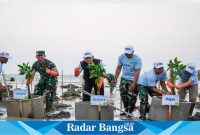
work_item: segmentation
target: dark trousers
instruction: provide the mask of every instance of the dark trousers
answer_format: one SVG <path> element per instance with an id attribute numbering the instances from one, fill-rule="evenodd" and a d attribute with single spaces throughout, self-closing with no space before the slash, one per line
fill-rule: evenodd
<path id="1" fill-rule="evenodd" d="M 197 95 L 198 97 L 198 84 L 193 84 L 195 85 L 192 85 L 186 88 L 182 89 L 180 89 L 178 93 L 180 97 L 180 100 L 183 101 L 184 101 L 187 93 L 186 90 L 189 90 L 189 100 L 191 103 L 190 112 L 189 110 L 189 114 L 191 117 L 195 106 Z"/>
<path id="2" fill-rule="evenodd" d="M 84 83 L 84 90 L 89 93 L 91 94 L 93 87 L 94 89 L 95 95 L 99 95 L 97 94 L 98 92 L 97 85 L 96 85 L 94 80 L 85 80 Z M 90 101 L 90 96 L 87 95 L 83 93 L 83 99 L 81 100 L 86 101 Z M 100 93 L 100 95 L 104 95 L 104 83 L 99 91 Z"/>

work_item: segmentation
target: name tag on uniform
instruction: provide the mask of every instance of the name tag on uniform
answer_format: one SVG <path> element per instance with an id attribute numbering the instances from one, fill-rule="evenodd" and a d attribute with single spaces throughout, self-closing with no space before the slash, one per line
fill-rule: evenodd
<path id="1" fill-rule="evenodd" d="M 179 96 L 177 95 L 163 95 L 162 98 L 162 105 L 166 105 L 179 106 Z"/>
<path id="2" fill-rule="evenodd" d="M 97 95 L 99 96 L 95 95 L 92 95 L 90 99 L 91 106 L 92 105 L 96 105 L 107 106 L 107 104 L 108 100 L 106 96 L 101 96 Z"/>
<path id="3" fill-rule="evenodd" d="M 28 99 L 28 90 L 16 89 L 14 89 L 13 92 L 13 99 L 19 99 L 23 100 Z"/>

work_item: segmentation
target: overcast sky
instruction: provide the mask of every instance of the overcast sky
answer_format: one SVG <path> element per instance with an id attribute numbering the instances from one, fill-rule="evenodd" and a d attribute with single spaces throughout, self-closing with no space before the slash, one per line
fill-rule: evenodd
<path id="1" fill-rule="evenodd" d="M 143 72 L 151 69 L 154 61 L 159 60 L 167 64 L 170 58 L 178 57 L 185 65 L 189 62 L 194 62 L 199 69 L 200 65 L 200 4 L 199 0 L 161 0 L 162 2 L 155 0 L 150 1 L 143 0 L 139 2 L 138 0 L 130 1 L 132 0 L 107 0 L 110 2 L 105 2 L 105 0 L 94 0 L 92 3 L 91 0 L 70 0 L 67 2 L 63 0 L 54 1 L 40 0 L 31 0 L 28 2 L 24 0 L 17 1 L 11 0 L 0 0 L 0 51 L 7 50 L 13 58 L 4 67 L 5 73 L 18 73 L 18 69 L 17 64 L 24 62 L 29 62 L 32 64 L 35 60 L 35 54 L 36 50 L 46 50 L 47 59 L 52 60 L 60 71 L 63 69 L 65 74 L 73 74 L 74 67 L 77 66 L 82 59 L 84 51 L 89 50 L 93 52 L 96 58 L 100 58 L 106 66 L 107 72 L 114 73 L 117 63 L 118 56 L 122 53 L 125 45 L 132 44 L 135 49 L 135 53 L 141 57 L 143 62 Z"/>

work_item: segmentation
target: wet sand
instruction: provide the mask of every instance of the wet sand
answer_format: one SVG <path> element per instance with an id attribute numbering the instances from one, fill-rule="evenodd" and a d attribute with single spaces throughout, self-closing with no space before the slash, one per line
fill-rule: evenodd
<path id="1" fill-rule="evenodd" d="M 81 95 L 79 89 L 82 89 L 82 83 L 75 83 L 76 86 L 81 87 L 75 89 L 77 93 L 76 93 L 77 95 L 72 97 L 72 98 L 69 97 L 65 98 L 61 96 L 62 94 L 62 88 L 60 87 L 57 88 L 57 97 L 60 98 L 55 101 L 54 104 L 53 110 L 51 111 L 51 115 L 55 116 L 54 117 L 50 117 L 46 119 L 41 119 L 44 120 L 75 120 L 75 102 L 80 102 L 81 100 L 81 96 L 78 96 L 79 94 Z M 113 93 L 111 95 L 110 93 L 109 86 L 108 88 L 106 83 L 105 92 L 105 96 L 107 96 L 109 101 L 109 102 L 113 102 L 115 107 L 122 109 L 123 109 L 123 106 L 121 102 L 120 101 L 120 96 L 119 89 L 118 87 L 114 89 Z M 3 102 L 1 102 L 0 105 L 0 120 L 34 120 L 36 119 L 17 118 L 15 118 L 7 117 L 7 114 L 5 106 Z M 138 105 L 139 107 L 139 99 L 138 99 L 136 104 L 136 108 L 132 114 L 133 114 L 134 118 L 135 116 L 134 120 L 138 120 L 139 114 Z M 121 118 L 119 114 L 122 112 L 115 110 L 114 113 L 114 120 L 122 120 L 122 116 Z M 65 93 L 69 91 L 69 88 L 63 88 L 63 93 Z M 19 85 L 18 83 L 18 87 L 26 89 L 25 88 L 25 86 L 20 83 Z M 197 112 L 199 112 L 199 109 L 195 108 L 193 114 L 194 114 Z M 188 93 L 186 99 L 188 100 L 189 98 Z M 151 98 L 149 98 L 149 103 L 151 102 Z M 58 86 L 62 86 L 60 82 Z M 59 114 L 58 116 L 55 114 Z M 33 92 L 33 91 L 34 90 L 30 91 Z M 199 100 L 200 99 L 196 100 L 199 101 Z M 14 83 L 13 85 L 15 85 Z M 60 118 L 59 116 L 60 114 Z M 66 118 L 65 116 L 66 114 Z"/>

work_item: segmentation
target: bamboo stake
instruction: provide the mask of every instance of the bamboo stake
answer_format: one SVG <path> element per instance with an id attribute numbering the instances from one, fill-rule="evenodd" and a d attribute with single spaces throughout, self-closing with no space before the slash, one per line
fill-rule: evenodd
<path id="1" fill-rule="evenodd" d="M 61 101 L 62 99 L 62 105 L 63 103 L 63 69 L 62 72 L 62 96 Z"/>
<path id="2" fill-rule="evenodd" d="M 98 105 L 97 108 L 98 112 L 99 120 L 101 120 L 101 105 Z M 100 95 L 100 89 L 97 90 L 97 95 Z"/>
<path id="3" fill-rule="evenodd" d="M 169 105 L 168 114 L 168 120 L 171 120 L 172 118 L 172 107 L 173 106 Z"/>
<path id="4" fill-rule="evenodd" d="M 19 101 L 20 109 L 20 119 L 22 116 L 22 111 L 23 113 L 22 104 L 22 100 Z"/>
<path id="5" fill-rule="evenodd" d="M 29 84 L 27 85 L 28 89 L 28 99 L 31 99 L 31 94 L 30 89 L 30 85 Z"/>
<path id="6" fill-rule="evenodd" d="M 17 77 L 15 76 L 16 87 L 17 89 Z"/>

